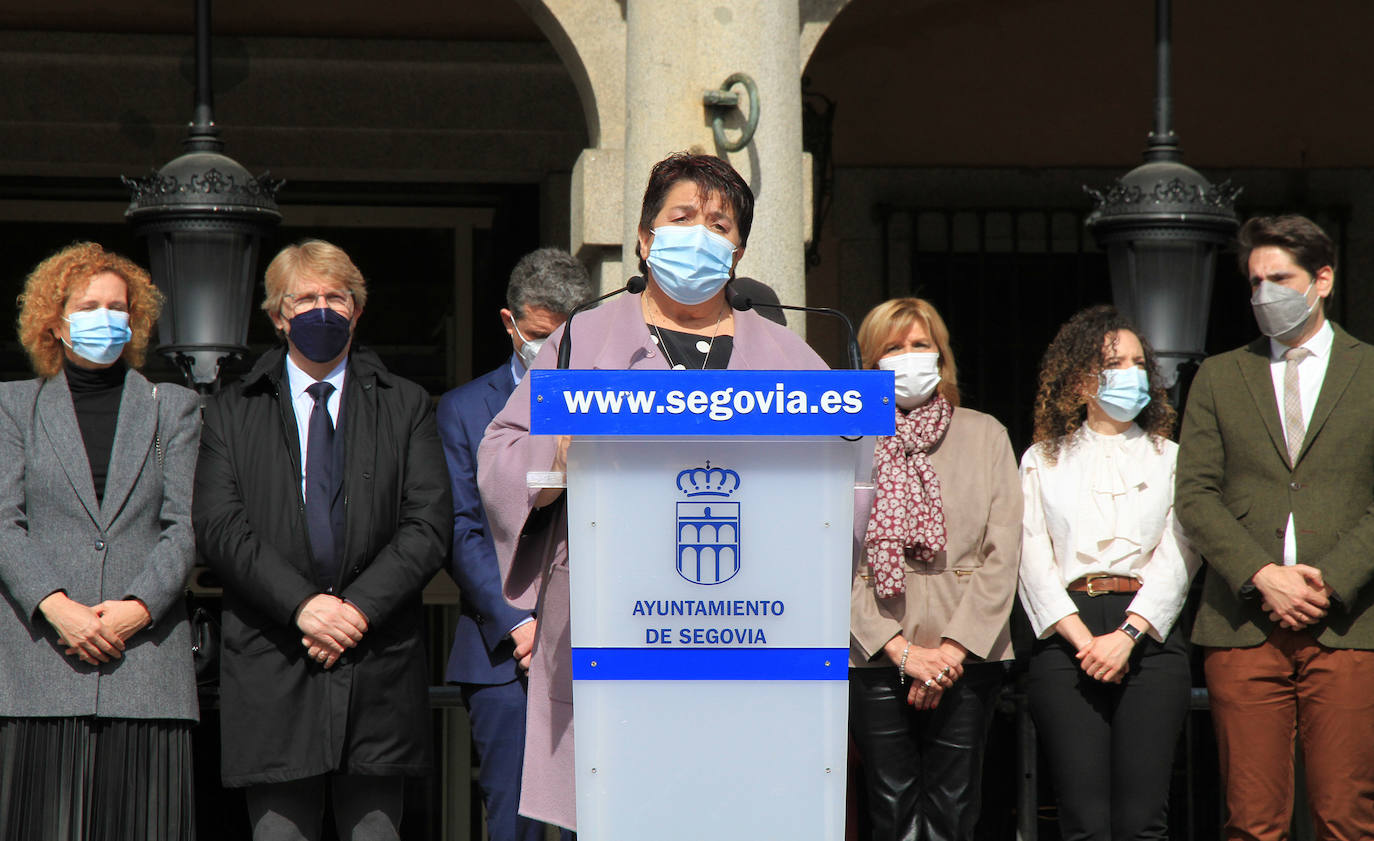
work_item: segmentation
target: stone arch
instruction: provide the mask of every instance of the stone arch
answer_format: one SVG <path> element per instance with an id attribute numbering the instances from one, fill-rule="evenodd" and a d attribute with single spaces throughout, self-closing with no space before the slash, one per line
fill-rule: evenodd
<path id="1" fill-rule="evenodd" d="M 851 0 L 801 0 L 799 9 L 801 26 L 799 35 L 800 59 L 799 73 L 804 70 L 816 46 L 829 26 Z"/>
<path id="2" fill-rule="evenodd" d="M 591 148 L 620 147 L 623 143 L 625 120 L 625 36 L 624 0 L 517 0 L 518 4 L 547 37 L 567 69 L 581 100 Z"/>

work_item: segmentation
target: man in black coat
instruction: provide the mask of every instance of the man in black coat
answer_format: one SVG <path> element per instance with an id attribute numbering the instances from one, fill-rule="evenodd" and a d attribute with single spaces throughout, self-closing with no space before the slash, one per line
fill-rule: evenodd
<path id="1" fill-rule="evenodd" d="M 318 839 L 328 789 L 341 838 L 397 839 L 404 777 L 427 774 L 430 762 L 426 667 L 422 637 L 421 591 L 444 562 L 452 526 L 449 481 L 429 395 L 419 386 L 389 373 L 371 351 L 349 348 L 368 293 L 362 275 L 340 248 L 314 239 L 282 250 L 267 269 L 264 308 L 287 344 L 264 355 L 245 378 L 211 399 L 206 411 L 192 513 L 200 549 L 224 584 L 221 684 L 222 776 L 225 786 L 246 788 L 254 841 Z"/>

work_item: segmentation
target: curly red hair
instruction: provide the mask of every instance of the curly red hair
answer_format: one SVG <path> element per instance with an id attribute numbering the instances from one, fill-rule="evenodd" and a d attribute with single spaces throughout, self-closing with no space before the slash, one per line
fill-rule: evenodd
<path id="1" fill-rule="evenodd" d="M 20 309 L 18 324 L 19 339 L 30 359 L 33 369 L 40 377 L 51 378 L 61 370 L 64 357 L 62 340 L 57 336 L 68 299 L 83 291 L 91 279 L 100 274 L 112 273 L 122 278 L 126 284 L 132 337 L 120 356 L 133 368 L 142 367 L 152 328 L 160 313 L 162 297 L 145 270 L 127 258 L 105 250 L 98 244 L 91 242 L 77 242 L 46 258 L 26 278 L 24 292 L 17 298 Z"/>

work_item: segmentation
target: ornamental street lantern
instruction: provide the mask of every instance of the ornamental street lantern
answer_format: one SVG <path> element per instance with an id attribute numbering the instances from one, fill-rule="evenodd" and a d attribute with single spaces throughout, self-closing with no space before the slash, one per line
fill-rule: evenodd
<path id="1" fill-rule="evenodd" d="M 1232 240 L 1239 225 L 1233 206 L 1240 189 L 1227 182 L 1216 186 L 1183 162 L 1178 140 L 1171 128 L 1169 0 L 1157 0 L 1155 123 L 1144 154 L 1145 162 L 1104 191 L 1088 189 L 1098 204 L 1085 223 L 1107 255 L 1115 305 L 1139 327 L 1155 349 L 1166 384 L 1181 399 L 1180 369 L 1186 362 L 1189 369 L 1205 356 L 1205 340 L 1217 252 Z"/>
<path id="2" fill-rule="evenodd" d="M 210 75 L 210 0 L 198 0 L 196 11 L 196 97 L 193 121 L 183 145 L 186 152 L 146 177 L 121 179 L 133 192 L 125 217 L 148 243 L 151 276 L 166 300 L 159 323 L 159 352 L 171 360 L 199 391 L 213 391 L 223 358 L 244 356 L 260 239 L 282 220 L 274 198 L 282 182 L 265 175 L 254 177 L 244 167 L 222 153 L 223 145 L 213 120 Z"/>

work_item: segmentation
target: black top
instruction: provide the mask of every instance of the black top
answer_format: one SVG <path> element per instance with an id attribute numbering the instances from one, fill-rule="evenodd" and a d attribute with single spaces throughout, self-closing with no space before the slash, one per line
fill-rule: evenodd
<path id="1" fill-rule="evenodd" d="M 102 499 L 116 428 L 127 366 L 121 358 L 108 368 L 92 369 L 80 368 L 67 359 L 64 366 L 77 420 L 85 447 L 98 503 Z"/>
<path id="2" fill-rule="evenodd" d="M 727 368 L 733 347 L 733 337 L 726 335 L 712 337 L 676 331 L 651 325 L 649 329 L 651 338 L 662 350 L 670 368 L 722 370 Z"/>

